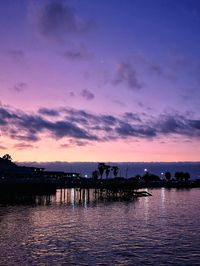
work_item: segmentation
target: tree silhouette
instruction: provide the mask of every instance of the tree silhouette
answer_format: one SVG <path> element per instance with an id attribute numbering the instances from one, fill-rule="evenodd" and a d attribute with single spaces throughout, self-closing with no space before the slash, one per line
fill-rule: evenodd
<path id="1" fill-rule="evenodd" d="M 190 174 L 187 172 L 185 173 L 184 174 L 184 178 L 186 182 L 188 182 L 190 178 Z"/>
<path id="2" fill-rule="evenodd" d="M 145 173 L 143 176 L 143 180 L 146 182 L 150 181 L 150 176 L 148 172 L 146 170 Z"/>
<path id="3" fill-rule="evenodd" d="M 2 158 L 2 159 L 11 161 L 12 159 L 10 155 L 9 154 L 5 154 Z"/>
<path id="4" fill-rule="evenodd" d="M 105 168 L 105 163 L 98 163 L 98 170 L 100 174 L 101 178 L 102 179 Z"/>
<path id="5" fill-rule="evenodd" d="M 117 166 L 113 166 L 112 169 L 114 177 L 117 177 L 119 171 L 119 167 Z"/>
<path id="6" fill-rule="evenodd" d="M 92 178 L 95 180 L 97 180 L 99 176 L 99 171 L 98 170 L 94 170 L 92 173 Z"/>
<path id="7" fill-rule="evenodd" d="M 110 165 L 105 165 L 105 170 L 106 178 L 107 180 L 110 172 Z"/>
<path id="8" fill-rule="evenodd" d="M 165 174 L 165 178 L 169 181 L 171 180 L 171 173 L 170 172 L 166 172 Z"/>
<path id="9" fill-rule="evenodd" d="M 184 172 L 177 172 L 175 173 L 175 177 L 177 181 L 178 182 L 183 182 L 184 180 Z"/>

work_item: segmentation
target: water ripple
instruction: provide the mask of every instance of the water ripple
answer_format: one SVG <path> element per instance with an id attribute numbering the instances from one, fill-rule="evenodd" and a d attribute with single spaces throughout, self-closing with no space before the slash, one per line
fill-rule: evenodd
<path id="1" fill-rule="evenodd" d="M 96 202 L 95 204 L 88 203 L 86 209 L 85 205 L 72 205 L 67 202 L 60 204 L 56 201 L 47 206 L 36 205 L 28 206 L 4 206 L 0 207 L 0 265 L 4 266 L 15 265 L 112 265 L 199 265 L 200 258 L 199 251 L 200 241 L 199 237 L 200 233 L 200 227 L 199 223 L 200 211 L 199 207 L 200 201 L 200 189 L 194 189 L 186 191 L 167 190 L 163 191 L 159 189 L 150 191 L 154 196 L 147 198 L 140 198 L 138 201 L 126 203 L 121 202 L 107 203 Z"/>

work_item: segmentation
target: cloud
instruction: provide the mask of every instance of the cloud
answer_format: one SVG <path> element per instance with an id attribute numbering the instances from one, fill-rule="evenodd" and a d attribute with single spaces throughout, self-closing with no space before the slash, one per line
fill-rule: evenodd
<path id="1" fill-rule="evenodd" d="M 92 56 L 92 54 L 88 52 L 88 50 L 83 46 L 80 47 L 76 49 L 75 48 L 66 50 L 63 54 L 62 52 L 62 56 L 67 59 L 75 61 L 83 60 L 87 60 L 91 58 Z"/>
<path id="2" fill-rule="evenodd" d="M 18 49 L 12 49 L 8 51 L 8 55 L 14 60 L 21 63 L 22 62 L 23 62 L 25 58 L 25 54 L 22 50 Z"/>
<path id="3" fill-rule="evenodd" d="M 126 104 L 124 102 L 117 100 L 113 100 L 112 102 L 122 107 L 126 107 Z"/>
<path id="4" fill-rule="evenodd" d="M 70 148 L 76 146 L 82 147 L 88 145 L 89 143 L 90 142 L 80 140 L 72 139 L 71 139 L 67 142 L 69 143 L 61 144 L 60 147 L 63 148 Z"/>
<path id="5" fill-rule="evenodd" d="M 163 67 L 162 69 L 161 65 L 155 63 L 153 64 L 149 64 L 149 68 L 151 72 L 156 74 L 160 76 L 164 74 Z"/>
<path id="6" fill-rule="evenodd" d="M 75 93 L 72 91 L 70 91 L 69 94 L 69 96 L 73 98 L 74 96 L 75 98 Z"/>
<path id="7" fill-rule="evenodd" d="M 157 117 L 153 117 L 149 115 L 138 114 L 129 112 L 116 116 L 108 114 L 94 114 L 83 110 L 79 110 L 65 107 L 56 109 L 41 108 L 36 112 L 31 114 L 23 112 L 20 110 L 13 109 L 7 106 L 0 106 L 0 114 L 1 136 L 5 135 L 18 142 L 18 148 L 23 148 L 22 142 L 23 143 L 32 145 L 43 138 L 50 138 L 54 140 L 61 140 L 65 143 L 63 147 L 82 146 L 88 145 L 94 142 L 102 142 L 121 139 L 129 139 L 136 138 L 149 139 L 149 140 L 167 136 L 187 137 L 188 139 L 200 137 L 200 119 L 193 119 L 188 115 L 182 115 L 176 112 L 167 114 L 165 113 Z"/>
<path id="8" fill-rule="evenodd" d="M 19 150 L 30 149 L 30 148 L 34 148 L 34 146 L 30 144 L 24 143 L 17 143 L 19 144 L 15 144 L 14 147 L 15 148 Z"/>
<path id="9" fill-rule="evenodd" d="M 2 145 L 0 145 L 0 149 L 2 150 L 6 150 L 6 147 Z"/>
<path id="10" fill-rule="evenodd" d="M 81 96 L 87 100 L 93 100 L 95 96 L 94 95 L 93 93 L 88 90 L 85 89 L 81 91 Z"/>
<path id="11" fill-rule="evenodd" d="M 102 115 L 101 114 L 100 119 L 105 125 L 116 125 L 118 123 L 118 119 L 111 115 Z"/>
<path id="12" fill-rule="evenodd" d="M 60 115 L 58 114 L 60 113 L 56 110 L 47 108 L 40 108 L 38 111 L 39 114 L 43 115 L 52 116 L 52 117 Z"/>
<path id="13" fill-rule="evenodd" d="M 113 82 L 114 85 L 123 84 L 125 84 L 129 89 L 134 90 L 138 90 L 142 88 L 142 84 L 141 83 L 138 79 L 136 71 L 135 71 L 129 62 L 121 62 L 118 66 L 118 68 L 115 74 L 115 76 Z"/>
<path id="14" fill-rule="evenodd" d="M 174 113 L 176 114 L 167 114 L 161 115 L 155 125 L 157 129 L 157 132 L 163 135 L 173 134 L 185 136 L 190 137 L 200 137 L 200 120 L 192 119 L 187 118 L 182 115 L 178 114 Z"/>
<path id="15" fill-rule="evenodd" d="M 189 120 L 190 126 L 195 129 L 200 130 L 200 120 Z"/>
<path id="16" fill-rule="evenodd" d="M 65 137 L 70 137 L 79 139 L 98 140 L 98 137 L 89 133 L 86 129 L 82 128 L 78 125 L 73 122 L 69 121 L 65 119 L 59 119 L 56 121 L 50 121 L 41 116 L 37 114 L 33 115 L 24 113 L 24 112 L 17 110 L 13 111 L 2 107 L 0 109 L 0 123 L 2 126 L 2 133 L 9 136 L 13 139 L 21 141 L 32 142 L 38 141 L 40 139 L 39 136 L 40 133 L 47 132 L 51 137 L 55 139 L 59 139 Z M 38 113 L 41 112 L 41 108 Z"/>
<path id="17" fill-rule="evenodd" d="M 15 133 L 14 135 L 11 131 L 10 136 L 11 138 L 18 141 L 34 142 L 40 141 L 39 140 L 40 138 L 35 134 L 33 134 L 27 131 L 28 132 L 24 132 L 24 134 L 20 134 L 16 132 Z"/>
<path id="18" fill-rule="evenodd" d="M 84 59 L 85 57 L 85 56 L 82 52 L 77 50 L 78 51 L 73 50 L 75 51 L 68 51 L 70 50 L 66 51 L 63 53 L 63 56 L 67 58 L 67 59 L 78 60 L 76 59 L 80 60 L 78 59 Z"/>
<path id="19" fill-rule="evenodd" d="M 17 83 L 14 87 L 14 90 L 17 92 L 21 92 L 25 91 L 27 87 L 27 83 L 23 82 L 21 82 Z"/>
<path id="20" fill-rule="evenodd" d="M 117 133 L 122 137 L 126 137 L 124 138 L 131 137 L 140 137 L 151 138 L 157 136 L 156 129 L 151 127 L 147 125 L 132 125 L 129 123 L 122 122 L 119 127 L 116 128 Z"/>
<path id="21" fill-rule="evenodd" d="M 88 31 L 91 27 L 91 22 L 87 21 L 81 20 L 81 18 L 77 16 L 73 8 L 66 4 L 66 1 L 48 1 L 41 7 L 40 8 L 37 13 L 37 22 L 38 28 L 41 34 L 45 35 L 44 36 L 56 39 L 63 39 L 63 37 L 67 35 L 65 34 L 83 33 Z"/>
<path id="22" fill-rule="evenodd" d="M 124 118 L 125 119 L 129 121 L 137 121 L 141 122 L 141 119 L 138 114 L 129 112 L 125 112 L 123 116 Z"/>

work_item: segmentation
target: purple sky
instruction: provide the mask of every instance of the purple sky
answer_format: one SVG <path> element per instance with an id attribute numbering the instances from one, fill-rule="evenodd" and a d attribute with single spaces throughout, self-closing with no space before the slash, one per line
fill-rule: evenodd
<path id="1" fill-rule="evenodd" d="M 200 112 L 200 0 L 93 0 L 50 1 L 30 0 L 1 0 L 0 5 L 0 122 L 1 131 L 0 144 L 1 154 L 10 153 L 17 161 L 166 161 L 199 161 Z"/>

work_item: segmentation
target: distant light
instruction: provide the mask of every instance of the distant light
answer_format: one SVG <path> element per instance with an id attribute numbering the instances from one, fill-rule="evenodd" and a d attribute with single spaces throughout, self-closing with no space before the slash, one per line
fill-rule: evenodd
<path id="1" fill-rule="evenodd" d="M 89 176 L 86 174 L 83 176 L 86 178 Z"/>
<path id="2" fill-rule="evenodd" d="M 161 175 L 164 175 L 163 171 L 162 173 L 161 171 Z"/>
<path id="3" fill-rule="evenodd" d="M 77 175 L 73 174 L 71 175 L 74 177 Z"/>
<path id="4" fill-rule="evenodd" d="M 147 169 L 145 167 L 144 171 L 147 172 Z"/>

